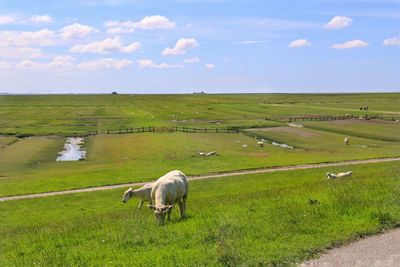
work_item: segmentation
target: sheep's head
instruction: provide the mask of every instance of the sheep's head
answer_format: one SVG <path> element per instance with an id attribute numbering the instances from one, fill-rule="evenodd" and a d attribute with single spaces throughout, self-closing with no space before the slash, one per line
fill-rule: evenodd
<path id="1" fill-rule="evenodd" d="M 127 203 L 131 197 L 132 197 L 133 193 L 134 190 L 131 188 L 129 188 L 129 189 L 125 191 L 123 197 L 122 201 L 123 203 Z"/>
<path id="2" fill-rule="evenodd" d="M 155 217 L 160 225 L 163 225 L 164 223 L 167 212 L 172 210 L 173 206 L 174 205 L 167 205 L 159 206 L 147 205 L 148 207 L 154 211 L 154 213 Z"/>

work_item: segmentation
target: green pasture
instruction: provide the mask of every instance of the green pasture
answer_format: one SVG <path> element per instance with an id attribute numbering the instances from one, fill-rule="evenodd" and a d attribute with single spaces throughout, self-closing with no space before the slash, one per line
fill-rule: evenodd
<path id="1" fill-rule="evenodd" d="M 367 138 L 378 140 L 391 141 L 400 141 L 400 123 L 393 121 L 371 120 L 343 120 L 345 121 L 314 122 L 316 121 L 300 122 L 306 126 L 306 127 L 319 130 L 328 131 L 342 134 Z"/>
<path id="2" fill-rule="evenodd" d="M 173 210 L 172 220 L 163 227 L 158 226 L 150 210 L 144 208 L 140 216 L 135 218 L 136 200 L 132 200 L 127 204 L 121 204 L 123 189 L 0 203 L 0 251 L 0 261 L 3 266 L 139 266 L 261 266 L 293 264 L 315 256 L 323 250 L 349 241 L 362 236 L 372 234 L 400 224 L 400 171 L 398 162 L 374 164 L 247 175 L 191 182 L 187 208 L 188 218 L 182 221 L 178 219 L 177 210 Z M 324 173 L 328 171 L 337 172 L 353 170 L 353 177 L 327 181 Z"/>
<path id="3" fill-rule="evenodd" d="M 392 142 L 384 142 L 374 141 L 373 146 L 365 148 L 355 144 L 371 144 L 371 139 L 351 138 L 354 145 L 348 146 L 343 145 L 343 136 L 333 133 L 320 132 L 317 138 L 302 139 L 295 135 L 280 139 L 282 134 L 276 132 L 277 141 L 284 141 L 296 147 L 293 151 L 268 144 L 261 148 L 257 144 L 257 139 L 241 134 L 159 133 L 152 133 L 117 135 L 99 135 L 86 138 L 87 160 L 70 162 L 56 162 L 57 153 L 63 149 L 64 138 L 34 137 L 24 138 L 0 151 L 0 196 L 44 192 L 104 185 L 152 180 L 173 169 L 179 169 L 190 175 L 255 168 L 346 160 L 396 156 L 400 156 L 400 144 Z M 200 157 L 196 154 L 200 151 L 208 152 L 217 150 L 217 156 L 209 157 Z"/>
<path id="4" fill-rule="evenodd" d="M 248 129 L 246 132 L 252 133 L 267 140 L 272 140 L 276 142 L 287 144 L 294 147 L 299 150 L 303 150 L 305 155 L 308 153 L 326 153 L 335 155 L 339 157 L 346 158 L 346 155 L 356 157 L 365 153 L 365 155 L 369 154 L 372 157 L 379 157 L 379 153 L 384 151 L 396 153 L 400 147 L 400 143 L 396 142 L 388 142 L 342 134 L 333 132 L 312 129 L 299 127 L 283 126 L 281 127 Z M 345 145 L 343 140 L 348 136 L 350 139 L 350 145 Z M 377 129 L 376 132 L 383 133 L 385 129 Z"/>
<path id="5" fill-rule="evenodd" d="M 400 116 L 400 109 L 398 104 L 400 100 L 400 94 L 333 94 L 329 95 L 313 94 L 269 94 L 181 95 L 50 95 L 0 96 L 0 134 L 12 134 L 21 136 L 32 135 L 73 135 L 84 134 L 89 130 L 101 130 L 149 126 L 163 127 L 180 126 L 207 127 L 225 127 L 236 126 L 240 127 L 269 126 L 282 125 L 279 121 L 290 116 L 323 115 L 343 115 L 348 114 L 363 115 L 367 112 L 358 110 L 360 106 L 369 106 L 369 115 L 387 115 Z"/>

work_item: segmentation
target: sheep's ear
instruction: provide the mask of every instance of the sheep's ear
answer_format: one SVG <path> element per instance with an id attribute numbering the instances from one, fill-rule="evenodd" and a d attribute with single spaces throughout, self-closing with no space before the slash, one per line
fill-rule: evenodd
<path id="1" fill-rule="evenodd" d="M 150 209 L 154 210 L 157 208 L 155 206 L 148 204 L 147 205 Z"/>

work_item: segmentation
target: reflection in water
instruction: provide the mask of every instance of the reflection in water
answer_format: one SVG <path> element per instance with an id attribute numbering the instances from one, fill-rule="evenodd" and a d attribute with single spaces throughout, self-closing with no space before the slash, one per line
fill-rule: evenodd
<path id="1" fill-rule="evenodd" d="M 86 155 L 86 151 L 81 148 L 81 144 L 83 144 L 84 139 L 81 137 L 70 137 L 66 139 L 66 142 L 64 146 L 64 150 L 60 152 L 56 160 L 57 161 L 79 161 L 77 160 L 85 159 Z"/>

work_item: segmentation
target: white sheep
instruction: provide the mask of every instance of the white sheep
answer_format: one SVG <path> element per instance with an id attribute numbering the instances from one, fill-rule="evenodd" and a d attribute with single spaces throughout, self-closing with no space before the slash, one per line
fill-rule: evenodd
<path id="1" fill-rule="evenodd" d="M 206 156 L 206 153 L 204 152 L 197 152 L 198 156 Z"/>
<path id="2" fill-rule="evenodd" d="M 158 179 L 154 184 L 151 192 L 152 204 L 148 205 L 149 208 L 153 210 L 156 218 L 160 225 L 163 225 L 166 215 L 170 221 L 170 215 L 174 204 L 178 203 L 181 218 L 185 218 L 186 206 L 186 202 L 188 195 L 189 184 L 186 176 L 180 171 L 176 170 L 168 173 Z"/>
<path id="3" fill-rule="evenodd" d="M 352 175 L 352 171 L 347 171 L 349 172 L 337 173 L 339 174 L 329 173 L 330 172 L 326 173 L 327 180 L 328 179 L 332 179 L 346 177 L 351 177 Z"/>
<path id="4" fill-rule="evenodd" d="M 347 145 L 351 144 L 349 143 L 349 139 L 347 136 L 344 140 L 344 143 Z"/>
<path id="5" fill-rule="evenodd" d="M 212 156 L 216 155 L 217 152 L 216 151 L 213 151 L 209 152 L 205 155 L 208 156 Z"/>
<path id="6" fill-rule="evenodd" d="M 137 197 L 140 201 L 138 206 L 136 216 L 139 212 L 144 202 L 148 201 L 151 205 L 152 201 L 151 196 L 151 192 L 153 185 L 153 183 L 148 183 L 146 184 L 140 188 L 133 190 L 135 189 L 130 188 L 124 192 L 123 198 L 121 202 L 126 203 L 133 197 Z"/>
<path id="7" fill-rule="evenodd" d="M 264 147 L 264 142 L 263 141 L 259 141 L 257 144 L 259 145 L 257 146 Z"/>

